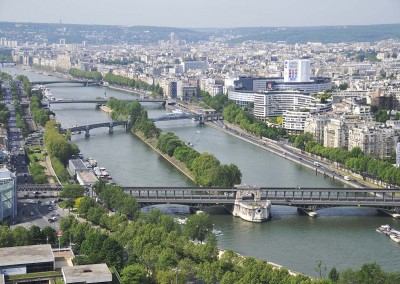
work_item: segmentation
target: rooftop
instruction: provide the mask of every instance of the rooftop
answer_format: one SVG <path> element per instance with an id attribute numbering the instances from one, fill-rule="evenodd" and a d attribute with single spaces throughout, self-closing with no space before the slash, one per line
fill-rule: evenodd
<path id="1" fill-rule="evenodd" d="M 0 248 L 0 267 L 17 265 L 26 264 L 37 263 L 50 262 L 54 262 L 55 258 L 51 246 L 48 244 L 44 245 L 34 245 L 30 246 L 10 247 Z"/>
<path id="2" fill-rule="evenodd" d="M 112 282 L 112 275 L 109 269 L 106 264 L 92 264 L 90 265 L 83 265 L 68 267 L 63 267 L 62 269 L 63 277 L 64 275 L 65 284 L 72 283 L 91 283 L 108 282 Z"/>

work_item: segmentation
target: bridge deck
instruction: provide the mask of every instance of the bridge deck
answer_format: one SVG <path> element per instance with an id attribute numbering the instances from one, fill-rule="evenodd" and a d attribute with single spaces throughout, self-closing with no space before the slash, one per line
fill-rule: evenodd
<path id="1" fill-rule="evenodd" d="M 234 204 L 239 190 L 242 196 L 237 199 L 242 202 L 253 202 L 254 197 L 250 192 L 256 192 L 260 201 L 270 200 L 273 205 L 285 205 L 298 207 L 307 206 L 327 207 L 328 206 L 365 206 L 381 208 L 395 208 L 400 211 L 400 189 L 362 189 L 314 188 L 272 188 L 262 187 L 257 189 L 219 188 L 177 187 L 124 187 L 123 190 L 127 193 L 135 197 L 139 203 L 152 204 L 162 203 L 179 204 Z M 28 185 L 18 185 L 18 191 L 59 191 L 62 187 L 58 185 Z"/>

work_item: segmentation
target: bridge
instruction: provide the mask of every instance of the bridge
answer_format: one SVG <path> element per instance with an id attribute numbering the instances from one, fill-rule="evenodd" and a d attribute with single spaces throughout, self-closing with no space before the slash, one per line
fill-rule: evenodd
<path id="1" fill-rule="evenodd" d="M 79 84 L 83 84 L 84 86 L 95 85 L 100 85 L 101 83 L 96 81 L 82 80 L 55 80 L 53 81 L 33 81 L 32 80 L 31 85 L 40 85 L 59 84 L 64 83 Z"/>
<path id="2" fill-rule="evenodd" d="M 54 100 L 50 101 L 46 100 L 42 100 L 41 103 L 42 105 L 46 105 L 50 106 L 52 104 L 75 104 L 88 103 L 105 104 L 110 100 L 108 99 L 102 99 L 82 100 L 75 100 L 57 99 L 59 100 Z M 131 102 L 150 103 L 162 103 L 163 105 L 167 104 L 165 99 L 142 99 L 138 98 L 136 99 L 131 99 L 119 100 L 127 103 Z"/>
<path id="3" fill-rule="evenodd" d="M 306 213 L 311 216 L 316 216 L 315 211 L 325 208 L 334 207 L 364 207 L 375 208 L 379 211 L 389 215 L 395 218 L 400 218 L 400 189 L 392 189 L 370 188 L 361 189 L 345 188 L 316 188 L 270 187 L 245 187 L 223 188 L 177 187 L 122 187 L 125 192 L 135 197 L 138 202 L 144 206 L 156 204 L 181 204 L 196 207 L 201 207 L 215 205 L 232 206 L 239 195 L 239 201 L 245 203 L 254 203 L 254 196 L 252 192 L 256 191 L 258 197 L 257 201 L 270 201 L 272 205 L 279 205 L 295 207 L 300 211 Z M 57 192 L 63 187 L 59 185 L 37 185 L 23 184 L 18 186 L 18 191 L 34 191 L 38 192 L 49 191 Z"/>
<path id="4" fill-rule="evenodd" d="M 113 121 L 109 122 L 101 123 L 90 124 L 82 126 L 75 126 L 65 129 L 70 131 L 73 133 L 79 133 L 83 131 L 85 132 L 85 137 L 90 137 L 90 132 L 88 132 L 92 129 L 99 128 L 104 128 L 104 127 L 108 128 L 109 133 L 113 133 L 113 127 L 116 126 L 124 126 L 126 132 L 130 130 L 130 126 L 131 122 L 129 120 L 127 121 Z"/>
<path id="5" fill-rule="evenodd" d="M 214 204 L 229 205 L 233 205 L 238 191 L 258 191 L 259 201 L 264 201 L 269 200 L 272 205 L 280 205 L 296 207 L 300 210 L 307 213 L 314 212 L 320 209 L 331 207 L 353 206 L 358 207 L 372 207 L 396 217 L 400 217 L 400 189 L 376 189 L 370 188 L 366 189 L 330 188 L 295 188 L 275 187 L 243 188 L 239 187 L 233 188 L 207 188 L 185 187 L 124 187 L 125 192 L 135 197 L 139 203 L 152 204 L 184 204 L 192 206 L 197 206 L 200 204 L 216 205 Z M 242 201 L 246 201 L 254 202 L 254 196 L 241 194 Z"/>
<path id="6" fill-rule="evenodd" d="M 129 131 L 130 124 L 131 124 L 129 120 L 125 121 L 121 121 L 98 123 L 69 127 L 65 129 L 75 133 L 80 133 L 84 131 L 86 137 L 90 137 L 90 131 L 91 129 L 108 127 L 109 133 L 113 133 L 113 127 L 116 126 L 121 126 L 121 125 L 125 127 L 125 131 Z M 204 121 L 209 120 L 218 119 L 222 119 L 221 115 L 215 114 L 208 115 L 192 114 L 185 113 L 177 114 L 169 114 L 163 115 L 155 118 L 149 119 L 155 122 L 162 121 L 174 120 L 187 119 L 192 119 L 201 123 L 204 123 Z"/>

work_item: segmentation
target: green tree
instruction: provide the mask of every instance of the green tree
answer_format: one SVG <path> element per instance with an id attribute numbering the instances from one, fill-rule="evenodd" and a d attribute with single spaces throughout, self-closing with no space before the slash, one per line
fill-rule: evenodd
<path id="1" fill-rule="evenodd" d="M 338 271 L 337 272 L 336 267 L 333 267 L 330 271 L 328 276 L 330 280 L 332 280 L 334 282 L 338 282 L 340 277 L 340 275 Z"/>
<path id="2" fill-rule="evenodd" d="M 138 264 L 134 264 L 136 265 L 129 265 L 124 268 L 121 273 L 122 284 L 143 284 L 147 283 L 147 272 L 145 268 Z"/>
<path id="3" fill-rule="evenodd" d="M 206 239 L 207 234 L 211 232 L 213 228 L 213 225 L 210 217 L 209 214 L 208 214 L 204 212 L 199 212 L 201 213 L 191 215 L 187 220 L 183 227 L 183 230 L 185 234 L 186 235 L 193 240 L 197 240 L 201 242 L 202 242 Z"/>
<path id="4" fill-rule="evenodd" d="M 83 197 L 85 192 L 85 188 L 83 186 L 74 184 L 75 185 L 70 185 L 70 184 L 64 186 L 62 191 L 60 192 L 59 196 L 63 198 L 66 198 L 74 200 L 80 197 Z"/>
<path id="5" fill-rule="evenodd" d="M 82 199 L 80 201 L 78 207 L 77 205 L 78 214 L 82 216 L 86 216 L 89 210 L 94 207 L 96 206 L 96 202 L 91 198 L 86 196 L 87 197 L 82 197 Z"/>

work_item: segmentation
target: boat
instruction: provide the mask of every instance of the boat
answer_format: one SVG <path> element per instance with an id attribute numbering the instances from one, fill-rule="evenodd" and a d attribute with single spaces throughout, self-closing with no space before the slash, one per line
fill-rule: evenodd
<path id="1" fill-rule="evenodd" d="M 174 109 L 173 108 L 172 113 L 177 114 L 182 114 L 185 112 L 183 110 L 179 109 Z"/>
<path id="2" fill-rule="evenodd" d="M 382 233 L 389 237 L 392 240 L 398 243 L 400 243 L 400 231 L 395 230 L 388 225 L 381 225 L 380 227 L 376 229 L 377 232 Z"/>
<path id="3" fill-rule="evenodd" d="M 400 243 L 400 234 L 391 234 L 390 237 L 390 239 L 398 243 Z"/>

